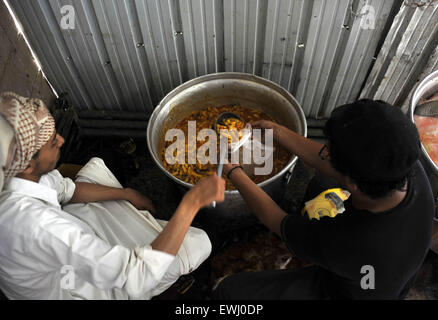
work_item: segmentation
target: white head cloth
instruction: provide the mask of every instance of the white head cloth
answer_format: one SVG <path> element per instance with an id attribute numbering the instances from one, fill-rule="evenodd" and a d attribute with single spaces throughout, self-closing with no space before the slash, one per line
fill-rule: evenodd
<path id="1" fill-rule="evenodd" d="M 4 164 L 2 163 L 2 175 L 5 182 L 10 178 L 15 176 L 25 170 L 29 165 L 30 161 L 37 151 L 39 151 L 48 141 L 55 131 L 55 122 L 49 111 L 45 105 L 41 100 L 24 98 L 11 92 L 5 92 L 0 95 L 0 115 L 6 120 L 13 132 L 13 143 L 9 142 L 6 134 L 3 138 L 3 127 L 6 127 L 4 122 L 2 128 L 2 137 L 0 141 L 2 152 L 8 151 L 7 155 L 3 155 L 4 160 Z"/>

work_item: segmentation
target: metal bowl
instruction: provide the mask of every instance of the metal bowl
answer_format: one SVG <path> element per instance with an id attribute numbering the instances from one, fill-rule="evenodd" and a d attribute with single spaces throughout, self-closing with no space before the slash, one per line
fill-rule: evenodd
<path id="1" fill-rule="evenodd" d="M 415 90 L 410 102 L 409 115 L 412 121 L 415 123 L 414 118 L 414 114 L 415 110 L 419 103 L 422 98 L 425 99 L 429 97 L 433 94 L 438 92 L 438 70 L 428 76 L 421 82 L 419 84 Z M 430 157 L 423 144 L 422 145 L 422 155 L 421 160 L 430 181 L 434 195 L 437 199 L 438 195 L 438 168 L 437 166 Z"/>
<path id="2" fill-rule="evenodd" d="M 285 126 L 306 137 L 307 133 L 307 125 L 305 116 L 298 102 L 289 92 L 273 82 L 253 75 L 240 73 L 217 73 L 196 78 L 181 85 L 168 94 L 159 104 L 154 111 L 149 121 L 147 131 L 147 142 L 149 150 L 157 166 L 171 179 L 186 189 L 191 188 L 193 185 L 175 177 L 164 168 L 159 157 L 159 152 L 164 146 L 164 137 L 167 130 L 174 127 L 179 121 L 194 111 L 202 110 L 208 107 L 235 104 L 244 107 L 258 109 L 268 114 Z M 272 184 L 285 185 L 277 182 L 282 180 L 288 172 L 292 172 L 297 160 L 297 156 L 292 156 L 289 162 L 278 174 L 258 185 L 270 194 L 275 193 Z M 245 211 L 245 207 L 237 190 L 228 190 L 226 194 L 225 202 L 218 205 L 216 209 L 224 208 L 237 207 Z"/>

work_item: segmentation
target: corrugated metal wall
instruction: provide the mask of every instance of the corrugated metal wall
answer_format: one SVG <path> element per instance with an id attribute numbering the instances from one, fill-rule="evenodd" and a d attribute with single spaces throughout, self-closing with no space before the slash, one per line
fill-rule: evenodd
<path id="1" fill-rule="evenodd" d="M 22 36 L 17 33 L 14 22 L 7 8 L 4 3 L 0 2 L 0 86 L 0 92 L 11 91 L 23 96 L 32 96 L 41 99 L 48 105 L 52 105 L 56 98 L 50 87 L 45 80 L 43 75 L 34 62 L 34 58 L 27 48 L 25 41 Z"/>
<path id="2" fill-rule="evenodd" d="M 101 109 L 151 112 L 163 97 L 178 85 L 195 77 L 210 73 L 228 71 L 252 73 L 274 81 L 289 90 L 298 99 L 308 117 L 326 117 L 337 106 L 357 98 L 373 60 L 373 56 L 395 0 L 146 0 L 9 0 L 38 56 L 48 78 L 58 93 L 68 92 L 72 103 L 79 109 Z M 72 4 L 75 10 L 75 30 L 64 30 L 60 27 L 61 7 Z M 375 14 L 375 29 L 363 28 L 368 11 L 370 5 Z"/>
<path id="3" fill-rule="evenodd" d="M 409 1 L 404 4 L 396 17 L 384 43 L 371 73 L 362 92 L 361 97 L 384 100 L 390 103 L 402 106 L 403 110 L 407 111 L 411 97 L 418 82 L 434 71 L 438 69 L 438 1 L 429 1 L 422 6 L 418 6 Z"/>

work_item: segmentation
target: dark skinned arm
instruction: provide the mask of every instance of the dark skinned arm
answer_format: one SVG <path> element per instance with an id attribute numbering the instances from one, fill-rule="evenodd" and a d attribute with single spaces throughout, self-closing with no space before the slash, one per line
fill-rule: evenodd
<path id="1" fill-rule="evenodd" d="M 321 159 L 318 154 L 324 145 L 310 139 L 306 138 L 295 132 L 279 124 L 264 120 L 253 123 L 254 127 L 259 127 L 263 129 L 272 129 L 273 131 L 274 139 L 290 152 L 296 155 L 308 165 L 316 169 L 324 175 L 335 179 L 341 182 L 341 175 L 331 165 L 330 161 Z"/>
<path id="2" fill-rule="evenodd" d="M 88 183 L 80 182 L 75 182 L 76 188 L 70 203 L 88 203 L 106 201 L 110 201 L 125 200 L 130 202 L 139 210 L 147 210 L 154 214 L 156 213 L 155 208 L 152 202 L 149 198 L 134 190 L 129 188 L 123 189 Z"/>
<path id="3" fill-rule="evenodd" d="M 230 175 L 230 178 L 233 184 L 238 190 L 244 200 L 250 209 L 264 225 L 281 237 L 281 222 L 287 214 L 259 187 L 248 177 L 242 169 L 239 168 L 234 170 Z M 237 165 L 228 164 L 224 166 L 224 173 L 226 174 Z"/>
<path id="4" fill-rule="evenodd" d="M 153 241 L 151 245 L 153 249 L 165 252 L 173 255 L 177 254 L 187 232 L 195 216 L 201 208 L 210 205 L 214 200 L 218 203 L 223 201 L 225 196 L 225 181 L 215 174 L 202 180 L 186 194 L 171 219 L 164 228 L 157 238 Z"/>

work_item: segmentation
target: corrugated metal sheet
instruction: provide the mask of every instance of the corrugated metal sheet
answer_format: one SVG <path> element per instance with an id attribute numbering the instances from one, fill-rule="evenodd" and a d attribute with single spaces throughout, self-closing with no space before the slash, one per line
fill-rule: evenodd
<path id="1" fill-rule="evenodd" d="M 31 1 L 9 0 L 42 64 L 48 78 L 59 93 L 68 91 L 72 102 L 78 109 L 100 109 L 150 112 L 167 93 L 180 84 L 195 77 L 216 72 L 245 72 L 265 77 L 285 87 L 299 100 L 308 117 L 326 117 L 336 106 L 356 99 L 364 82 L 394 0 L 146 0 L 35 0 Z M 61 7 L 73 4 L 76 18 L 74 31 L 60 29 Z M 362 28 L 364 16 L 370 10 L 361 10 L 370 5 L 375 15 L 375 29 Z"/>
<path id="2" fill-rule="evenodd" d="M 361 94 L 362 98 L 380 99 L 402 107 L 404 111 L 408 111 L 410 99 L 418 82 L 434 71 L 438 69 L 438 1 L 427 1 L 424 6 L 418 6 L 409 1 L 404 4 L 395 19 L 371 73 Z"/>

